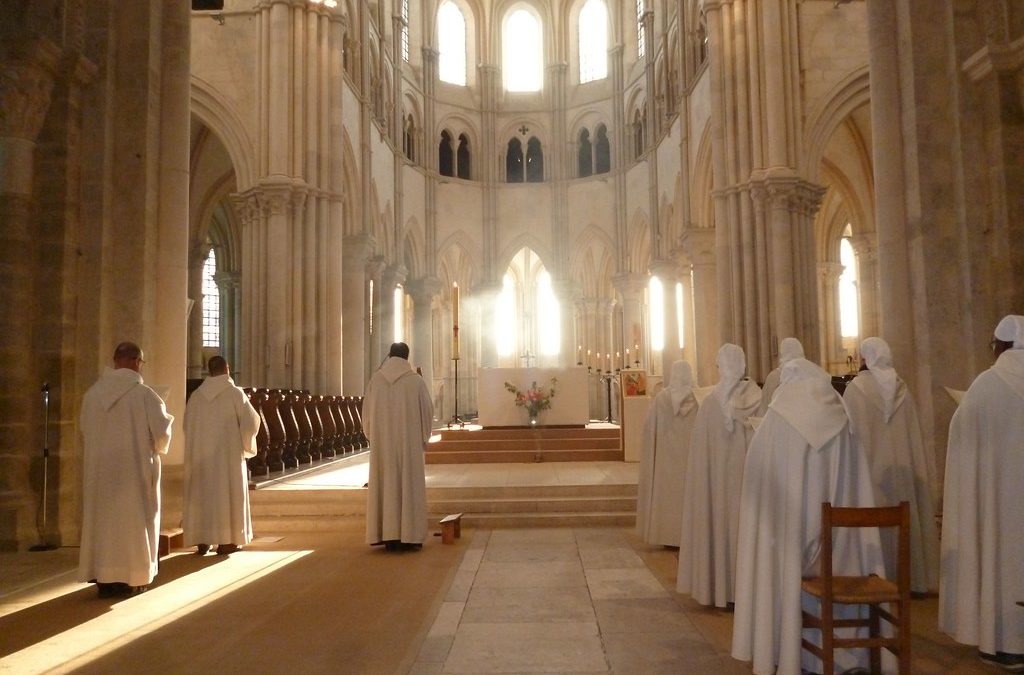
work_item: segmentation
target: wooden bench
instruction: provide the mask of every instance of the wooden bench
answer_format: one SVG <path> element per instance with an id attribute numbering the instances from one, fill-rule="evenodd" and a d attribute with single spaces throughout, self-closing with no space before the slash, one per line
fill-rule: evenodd
<path id="1" fill-rule="evenodd" d="M 446 516 L 439 521 L 441 528 L 442 544 L 453 544 L 455 539 L 461 537 L 461 524 L 462 512 L 455 514 L 450 514 Z"/>
<path id="2" fill-rule="evenodd" d="M 179 527 L 175 528 L 161 529 L 158 541 L 158 555 L 161 557 L 168 555 L 172 549 L 183 548 L 183 529 Z"/>

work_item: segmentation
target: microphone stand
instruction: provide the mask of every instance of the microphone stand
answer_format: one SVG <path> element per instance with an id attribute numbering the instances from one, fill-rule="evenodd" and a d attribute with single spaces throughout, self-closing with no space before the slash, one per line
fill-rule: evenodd
<path id="1" fill-rule="evenodd" d="M 48 439 L 49 397 L 49 383 L 44 383 L 41 390 L 43 397 L 44 412 L 43 457 L 43 472 L 42 507 L 42 521 L 38 531 L 39 538 L 41 543 L 32 546 L 29 550 L 35 552 L 53 550 L 58 546 L 45 542 L 45 535 L 47 524 L 48 480 L 48 460 L 49 456 Z"/>

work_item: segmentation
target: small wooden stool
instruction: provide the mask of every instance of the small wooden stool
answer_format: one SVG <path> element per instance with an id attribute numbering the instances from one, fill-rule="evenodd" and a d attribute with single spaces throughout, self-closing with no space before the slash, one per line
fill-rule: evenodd
<path id="1" fill-rule="evenodd" d="M 461 522 L 462 512 L 455 514 L 449 514 L 440 520 L 442 541 L 443 544 L 453 544 L 455 539 L 461 537 Z"/>
<path id="2" fill-rule="evenodd" d="M 158 541 L 158 555 L 161 557 L 168 555 L 170 550 L 183 547 L 183 529 L 179 527 L 175 528 L 161 529 Z"/>

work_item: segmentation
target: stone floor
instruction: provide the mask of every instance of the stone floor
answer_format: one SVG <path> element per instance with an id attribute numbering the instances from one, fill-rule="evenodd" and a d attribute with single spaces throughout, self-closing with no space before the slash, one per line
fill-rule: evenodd
<path id="1" fill-rule="evenodd" d="M 92 588 L 73 581 L 78 549 L 0 554 L 0 672 L 197 672 L 204 669 L 280 673 L 293 663 L 299 672 L 350 673 L 604 673 L 684 673 L 720 675 L 750 672 L 749 665 L 730 658 L 732 613 L 702 607 L 674 591 L 677 551 L 645 545 L 630 528 L 464 530 L 456 546 L 444 546 L 433 536 L 419 553 L 390 555 L 361 543 L 362 519 L 350 517 L 344 533 L 258 533 L 262 539 L 229 559 L 180 553 L 165 560 L 157 585 L 147 594 L 109 606 L 97 602 Z M 610 462 L 557 466 L 552 464 L 428 466 L 428 485 L 519 485 L 635 481 L 636 465 Z M 974 649 L 956 643 L 936 630 L 937 599 L 914 600 L 914 673 L 999 673 L 999 669 L 979 663 Z M 332 475 L 315 473 L 304 479 L 320 486 L 351 487 L 365 481 L 365 468 L 355 463 Z M 215 640 L 208 647 L 202 636 L 212 634 L 238 648 L 228 658 Z M 269 600 L 268 589 L 290 589 L 283 607 Z M 378 652 L 391 650 L 395 657 L 381 660 Z M 302 489 L 294 483 L 272 489 Z M 142 671 L 130 665 L 146 658 Z"/>

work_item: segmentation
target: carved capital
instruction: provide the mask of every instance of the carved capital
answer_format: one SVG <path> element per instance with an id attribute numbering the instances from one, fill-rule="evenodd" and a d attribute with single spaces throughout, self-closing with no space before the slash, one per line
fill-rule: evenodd
<path id="1" fill-rule="evenodd" d="M 860 260 L 866 262 L 872 262 L 876 260 L 877 256 L 877 233 L 872 232 L 855 235 L 850 237 L 850 243 L 853 248 L 855 256 Z"/>
<path id="2" fill-rule="evenodd" d="M 642 293 L 649 283 L 649 276 L 638 274 L 623 274 L 614 276 L 612 280 L 613 285 L 627 302 L 639 301 Z"/>
<path id="3" fill-rule="evenodd" d="M 415 305 L 419 306 L 424 303 L 428 305 L 432 303 L 433 299 L 439 296 L 444 286 L 438 277 L 421 277 L 417 279 L 409 281 L 405 284 L 406 291 L 413 299 Z"/>
<path id="4" fill-rule="evenodd" d="M 346 236 L 343 240 L 343 262 L 346 266 L 353 264 L 363 264 L 369 259 L 376 247 L 375 239 L 369 234 L 362 233 Z"/>
<path id="5" fill-rule="evenodd" d="M 714 228 L 707 228 L 687 227 L 683 232 L 680 238 L 680 243 L 693 267 L 703 267 L 715 265 L 716 235 Z"/>
<path id="6" fill-rule="evenodd" d="M 818 269 L 819 277 L 827 287 L 832 287 L 836 285 L 845 268 L 842 264 L 835 262 L 818 262 Z"/>
<path id="7" fill-rule="evenodd" d="M 17 46 L 7 54 L 4 61 L 0 66 L 0 137 L 15 138 L 35 142 L 44 122 L 49 106 L 61 55 L 60 49 L 49 40 L 38 39 L 31 43 Z"/>

